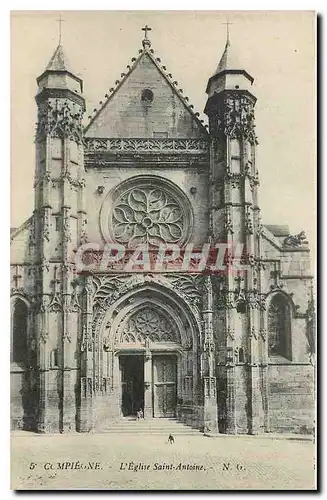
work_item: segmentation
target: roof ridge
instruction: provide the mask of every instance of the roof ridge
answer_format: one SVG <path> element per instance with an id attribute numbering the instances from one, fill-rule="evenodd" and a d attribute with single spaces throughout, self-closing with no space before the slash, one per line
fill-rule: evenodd
<path id="1" fill-rule="evenodd" d="M 13 230 L 10 235 L 10 240 L 12 240 L 31 223 L 34 216 L 33 213 L 29 218 L 24 221 L 21 225 L 16 228 L 10 228 L 13 229 Z"/>
<path id="2" fill-rule="evenodd" d="M 101 107 L 93 110 L 93 115 L 88 115 L 89 122 L 84 128 L 84 132 L 88 132 L 87 131 L 96 118 L 126 80 L 131 74 L 140 60 L 144 55 L 148 55 L 159 71 L 173 90 L 178 96 L 186 108 L 197 122 L 204 132 L 208 133 L 208 125 L 204 124 L 204 120 L 199 118 L 201 113 L 194 111 L 194 105 L 189 103 L 189 97 L 183 95 L 183 90 L 177 88 L 178 82 L 174 80 L 172 74 L 168 72 L 165 65 L 160 66 L 161 60 L 159 57 L 155 58 L 155 51 L 151 48 L 144 47 L 143 49 L 139 49 L 139 53 L 138 57 L 132 57 L 133 66 L 127 65 L 128 71 L 127 73 L 121 72 L 121 80 L 115 80 L 115 87 L 110 87 L 109 90 L 110 94 L 105 93 L 105 101 L 98 101 Z"/>

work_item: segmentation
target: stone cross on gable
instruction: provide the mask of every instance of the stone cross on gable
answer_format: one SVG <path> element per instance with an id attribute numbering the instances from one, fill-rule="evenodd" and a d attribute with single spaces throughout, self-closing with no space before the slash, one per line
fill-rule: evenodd
<path id="1" fill-rule="evenodd" d="M 149 25 L 144 25 L 146 26 L 142 28 L 142 31 L 146 32 L 145 33 L 145 39 L 147 39 L 147 35 L 148 31 L 149 31 L 153 30 L 149 27 L 147 26 Z"/>

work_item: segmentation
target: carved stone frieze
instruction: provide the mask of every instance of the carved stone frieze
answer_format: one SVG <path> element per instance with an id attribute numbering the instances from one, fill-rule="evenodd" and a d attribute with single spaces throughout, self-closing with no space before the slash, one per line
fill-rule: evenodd
<path id="1" fill-rule="evenodd" d="M 247 95 L 227 93 L 220 103 L 217 115 L 216 133 L 222 133 L 231 139 L 246 139 L 252 144 L 258 144 L 257 138 L 255 132 L 255 126 L 254 103 Z"/>
<path id="2" fill-rule="evenodd" d="M 125 139 L 115 138 L 106 139 L 104 138 L 85 138 L 84 141 L 85 149 L 86 153 L 97 152 L 157 152 L 190 153 L 194 152 L 205 153 L 209 153 L 209 142 L 203 139 L 156 139 L 152 138 L 146 139 L 123 138 Z"/>
<path id="3" fill-rule="evenodd" d="M 240 304 L 244 304 L 245 307 L 249 307 L 251 309 L 256 309 L 265 310 L 265 294 L 261 294 L 257 289 L 249 290 L 241 289 L 238 287 L 234 290 L 228 290 L 226 285 L 222 284 L 217 290 L 216 297 L 216 305 L 218 309 L 228 309 L 237 308 Z"/>
<path id="4" fill-rule="evenodd" d="M 55 100 L 46 101 L 44 104 L 39 106 L 39 111 L 36 135 L 37 139 L 41 139 L 46 136 L 49 135 L 56 138 L 67 138 L 75 141 L 78 143 L 82 143 L 83 129 L 82 119 L 83 115 L 81 107 L 75 103 L 70 102 L 66 100 L 55 99 Z"/>

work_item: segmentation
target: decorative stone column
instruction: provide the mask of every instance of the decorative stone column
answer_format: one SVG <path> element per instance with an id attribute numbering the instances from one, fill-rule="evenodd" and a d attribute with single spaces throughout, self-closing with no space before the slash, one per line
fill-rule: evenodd
<path id="1" fill-rule="evenodd" d="M 149 348 L 149 343 L 147 338 L 146 343 L 146 349 L 144 357 L 144 418 L 149 418 L 147 419 L 153 418 L 153 414 L 152 393 L 153 389 L 152 370 L 152 354 Z"/>
<path id="2" fill-rule="evenodd" d="M 93 350 L 94 348 L 92 336 L 92 280 L 91 276 L 86 276 L 84 284 L 84 311 L 82 317 L 82 338 L 80 347 L 81 355 L 81 384 L 80 403 L 79 420 L 77 428 L 79 432 L 90 432 L 93 428 L 92 402 L 93 394 Z"/>
<path id="3" fill-rule="evenodd" d="M 215 345 L 213 335 L 213 292 L 211 278 L 209 275 L 204 278 L 204 295 L 203 310 L 204 342 L 202 356 L 202 371 L 203 395 L 203 404 L 204 408 L 203 421 L 203 427 L 206 432 L 218 433 L 218 413 L 217 404 L 216 381 L 214 361 L 215 359 Z"/>

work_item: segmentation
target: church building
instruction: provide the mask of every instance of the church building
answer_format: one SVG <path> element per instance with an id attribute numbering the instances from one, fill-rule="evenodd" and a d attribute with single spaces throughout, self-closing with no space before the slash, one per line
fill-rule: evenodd
<path id="1" fill-rule="evenodd" d="M 237 61 L 228 36 L 219 64 L 202 90 L 208 94 L 204 112 L 209 119 L 206 125 L 154 51 L 150 39 L 150 28 L 145 27 L 141 48 L 88 119 L 84 115 L 87 89 L 68 64 L 61 42 L 37 81 L 36 103 L 38 114 L 35 141 L 34 213 L 19 227 L 11 229 L 11 427 L 42 433 L 99 432 L 142 411 L 145 420 L 170 418 L 206 433 L 254 434 L 273 432 L 311 433 L 314 417 L 314 388 L 315 318 L 308 243 L 304 232 L 293 236 L 286 225 L 266 225 L 261 220 L 258 199 L 260 166 L 256 160 L 257 139 L 255 124 L 256 98 L 253 91 L 254 77 Z M 185 257 L 192 248 L 210 256 L 224 248 L 219 273 L 212 263 L 203 265 L 192 254 L 186 266 Z M 133 251 L 141 246 L 152 262 L 144 263 L 141 251 L 133 261 Z M 235 247 L 242 250 L 239 260 L 243 266 L 233 265 Z"/>

